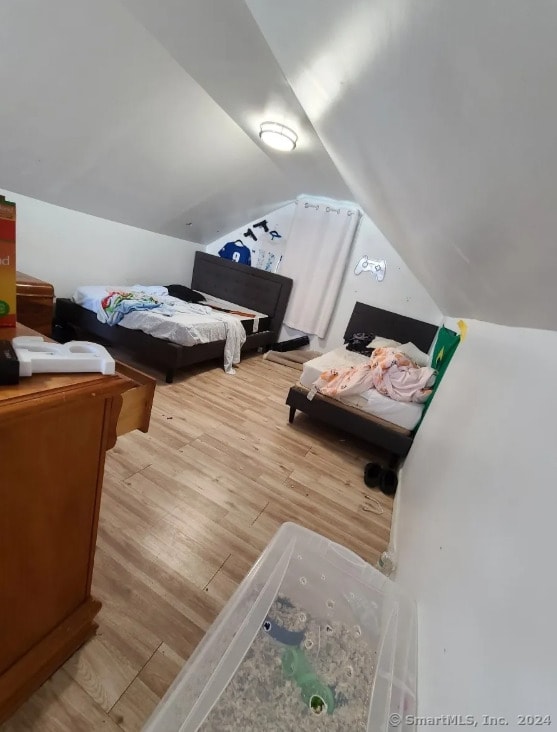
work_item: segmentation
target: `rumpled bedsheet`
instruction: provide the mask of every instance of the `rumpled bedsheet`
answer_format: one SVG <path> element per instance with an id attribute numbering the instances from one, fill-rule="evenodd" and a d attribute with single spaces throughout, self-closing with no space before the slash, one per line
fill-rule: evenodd
<path id="1" fill-rule="evenodd" d="M 430 396 L 436 373 L 432 367 L 419 367 L 405 355 L 390 348 L 376 348 L 370 358 L 369 363 L 342 369 L 331 369 L 322 373 L 313 384 L 321 394 L 332 397 L 361 394 L 373 387 L 380 393 L 397 401 L 423 403 Z"/>
<path id="2" fill-rule="evenodd" d="M 215 310 L 209 306 L 198 303 L 188 303 L 170 296 L 160 298 L 165 309 L 157 308 L 147 313 L 139 311 L 127 315 L 121 325 L 127 328 L 141 331 L 159 338 L 165 338 L 180 345 L 191 346 L 203 343 L 225 340 L 224 351 L 224 371 L 228 374 L 234 374 L 236 370 L 232 367 L 240 362 L 242 345 L 246 342 L 246 334 L 245 329 L 240 319 L 229 314 Z M 205 328 L 200 328 L 194 323 L 188 325 L 186 341 L 177 337 L 174 321 L 171 317 L 153 318 L 153 316 L 172 316 L 180 313 L 206 316 Z M 165 326 L 163 335 L 161 332 L 161 320 Z"/>

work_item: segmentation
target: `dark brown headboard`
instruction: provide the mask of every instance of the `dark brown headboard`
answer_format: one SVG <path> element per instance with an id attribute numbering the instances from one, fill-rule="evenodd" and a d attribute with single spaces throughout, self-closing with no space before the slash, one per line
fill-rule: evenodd
<path id="1" fill-rule="evenodd" d="M 271 329 L 278 334 L 283 320 L 292 287 L 292 280 L 283 276 L 238 263 L 213 255 L 197 251 L 195 257 L 191 287 L 194 289 L 234 303 L 246 308 L 267 314 L 271 317 Z"/>
<path id="2" fill-rule="evenodd" d="M 411 342 L 427 354 L 438 330 L 438 326 L 401 315 L 358 302 L 356 303 L 344 335 L 345 342 L 355 333 L 362 332 L 395 340 L 401 343 Z"/>

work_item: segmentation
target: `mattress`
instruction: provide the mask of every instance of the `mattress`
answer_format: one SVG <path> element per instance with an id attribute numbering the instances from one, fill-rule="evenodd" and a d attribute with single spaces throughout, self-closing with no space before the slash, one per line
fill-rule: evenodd
<path id="1" fill-rule="evenodd" d="M 370 389 L 358 395 L 350 395 L 337 400 L 341 402 L 401 427 L 411 430 L 416 427 L 422 415 L 423 405 L 415 403 L 399 402 L 381 394 L 374 389 Z M 343 368 L 360 365 L 368 362 L 370 358 L 355 352 L 349 351 L 344 347 L 339 347 L 303 364 L 303 370 L 300 379 L 300 383 L 307 388 L 311 388 L 322 372 L 332 368 Z"/>
<path id="2" fill-rule="evenodd" d="M 255 318 L 247 318 L 240 316 L 233 316 L 240 319 L 243 325 L 247 335 L 254 333 L 266 331 L 270 329 L 271 323 L 271 316 L 254 310 L 213 296 L 205 293 L 201 292 L 205 296 L 205 301 L 208 305 L 226 309 L 247 312 L 256 316 Z"/>
<path id="3" fill-rule="evenodd" d="M 191 308 L 192 312 L 178 312 L 171 316 L 159 314 L 156 309 L 130 312 L 117 325 L 130 329 L 139 330 L 155 337 L 170 341 L 183 346 L 193 346 L 202 343 L 226 340 L 226 322 L 231 319 L 241 322 L 247 335 L 269 329 L 270 317 L 267 315 L 201 292 L 206 297 L 206 304 L 227 309 L 253 313 L 256 317 L 245 317 L 216 310 L 209 314 L 195 312 L 195 307 Z M 115 286 L 84 286 L 77 289 L 73 296 L 73 301 L 96 314 L 99 300 L 105 297 L 108 292 L 118 290 L 147 292 L 162 299 L 165 303 L 172 304 L 181 310 L 188 310 L 188 304 L 177 298 L 168 295 L 166 288 L 157 286 L 153 287 L 139 285 L 131 286 L 127 285 Z"/>

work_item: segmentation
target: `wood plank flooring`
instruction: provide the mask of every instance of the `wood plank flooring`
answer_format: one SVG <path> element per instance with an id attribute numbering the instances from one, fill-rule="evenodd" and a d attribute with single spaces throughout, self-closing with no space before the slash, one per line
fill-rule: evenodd
<path id="1" fill-rule="evenodd" d="M 141 727 L 203 635 L 282 522 L 295 521 L 349 547 L 373 565 L 388 543 L 393 501 L 374 490 L 384 512 L 380 515 L 370 512 L 372 503 L 361 479 L 366 461 L 385 458 L 340 432 L 325 427 L 298 413 L 294 425 L 288 425 L 285 398 L 289 387 L 297 380 L 299 372 L 254 355 L 244 358 L 235 376 L 226 375 L 216 362 L 182 374 L 174 385 L 157 385 L 150 432 L 124 435 L 107 457 L 93 584 L 94 594 L 103 602 L 97 635 L 78 651 L 2 728 L 2 732 L 42 732 L 135 731 Z"/>

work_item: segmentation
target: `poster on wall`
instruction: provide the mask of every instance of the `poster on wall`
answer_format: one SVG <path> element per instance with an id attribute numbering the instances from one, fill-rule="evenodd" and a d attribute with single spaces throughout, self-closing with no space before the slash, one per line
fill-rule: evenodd
<path id="1" fill-rule="evenodd" d="M 283 254 L 283 235 L 274 228 L 270 228 L 268 220 L 262 219 L 251 224 L 242 234 L 242 238 L 228 242 L 218 251 L 218 255 L 225 258 L 271 272 L 276 272 Z"/>
<path id="2" fill-rule="evenodd" d="M 264 218 L 258 219 L 207 246 L 208 252 L 236 262 L 271 272 L 277 272 L 284 253 L 288 233 L 293 213 L 293 206 L 286 206 L 268 215 Z"/>
<path id="3" fill-rule="evenodd" d="M 236 262 L 250 266 L 252 265 L 250 248 L 245 245 L 240 238 L 232 242 L 228 242 L 219 250 L 218 255 L 223 258 L 229 259 Z"/>

